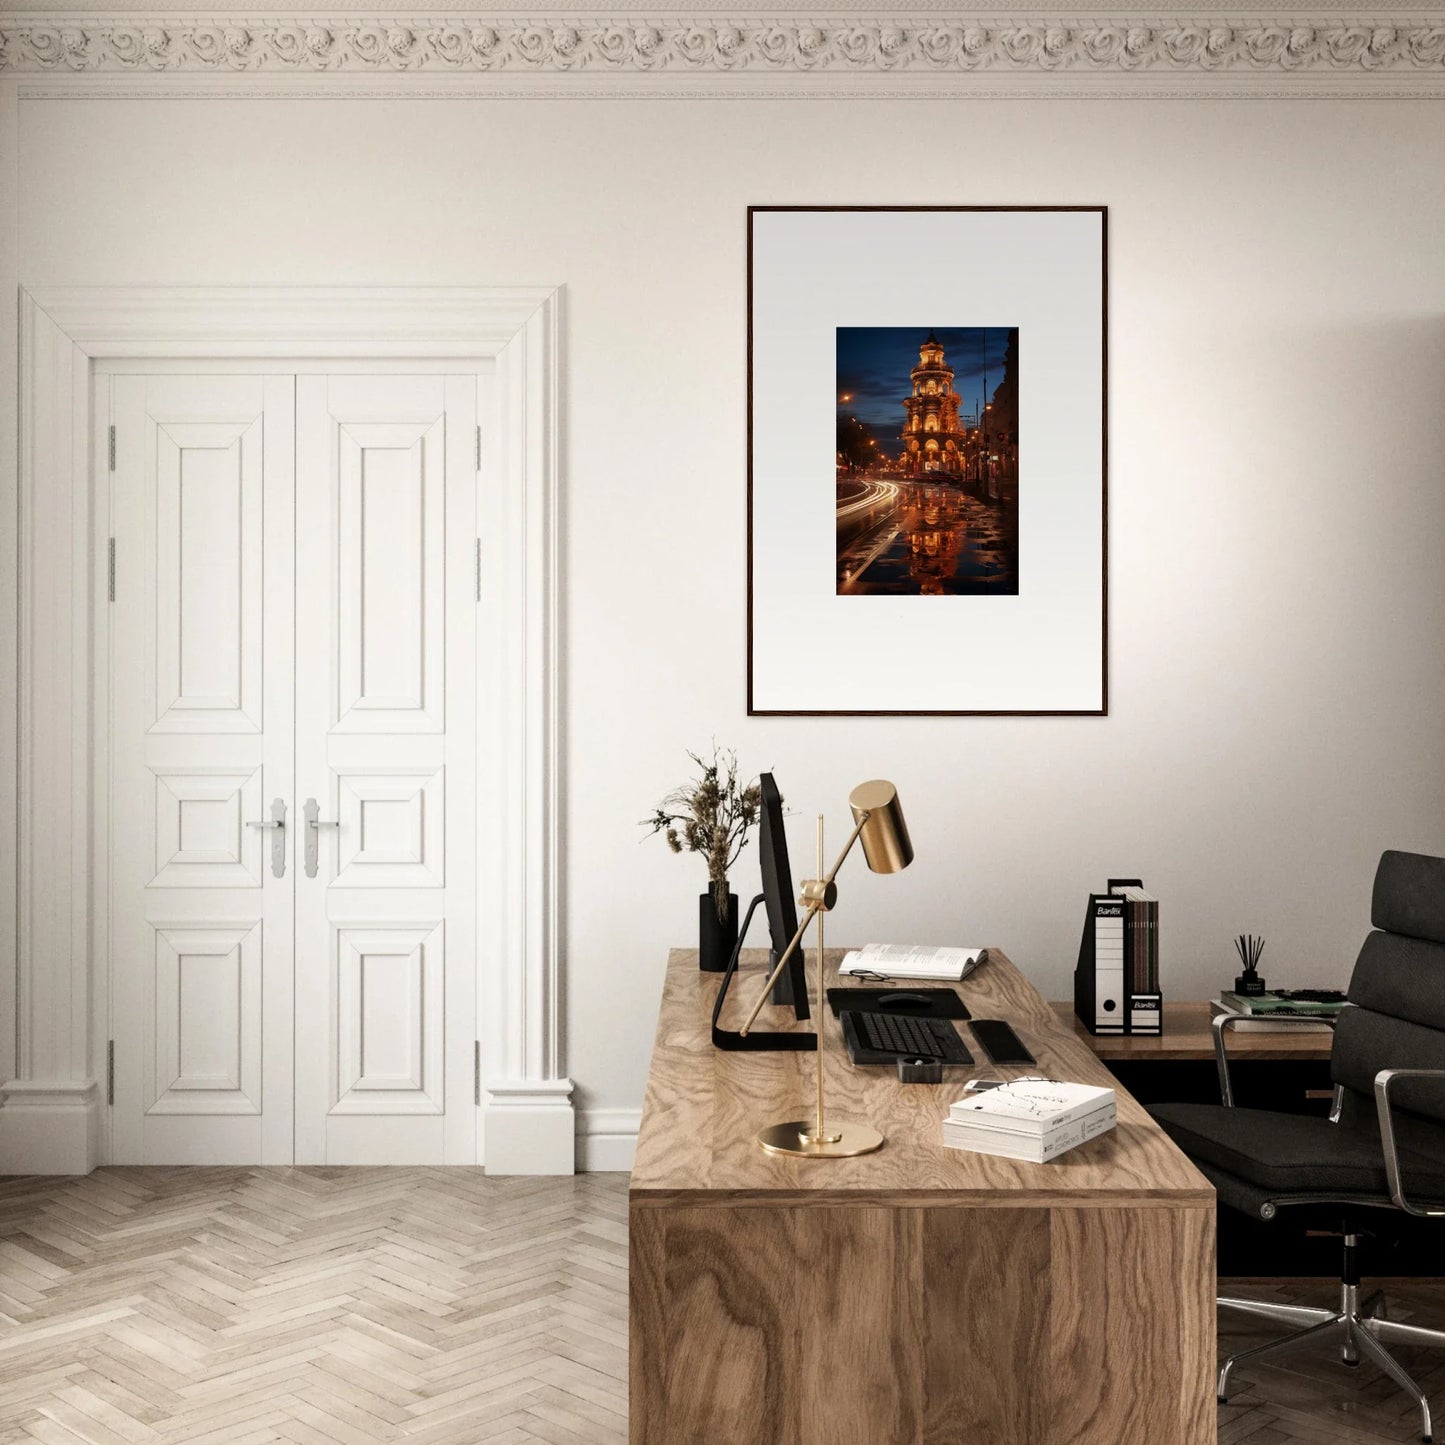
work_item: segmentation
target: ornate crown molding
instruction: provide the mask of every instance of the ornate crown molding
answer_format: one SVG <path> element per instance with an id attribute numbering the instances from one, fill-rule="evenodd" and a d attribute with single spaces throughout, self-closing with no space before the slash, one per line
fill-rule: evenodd
<path id="1" fill-rule="evenodd" d="M 0 18 L 0 70 L 25 74 L 212 75 L 641 76 L 915 77 L 1007 76 L 1252 78 L 1325 77 L 1427 81 L 1426 90 L 1445 80 L 1445 14 L 1391 21 L 1368 19 L 1061 18 L 856 16 L 828 19 L 768 15 L 736 21 L 709 17 L 611 19 L 593 16 L 556 19 L 457 15 L 258 18 L 155 15 L 62 15 L 41 13 Z"/>

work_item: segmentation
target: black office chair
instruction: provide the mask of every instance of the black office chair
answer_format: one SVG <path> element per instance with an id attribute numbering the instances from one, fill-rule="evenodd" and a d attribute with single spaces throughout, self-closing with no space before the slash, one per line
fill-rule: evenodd
<path id="1" fill-rule="evenodd" d="M 1330 1052 L 1335 1105 L 1328 1119 L 1233 1107 L 1225 1040 L 1232 1021 L 1216 1019 L 1215 1036 L 1223 1105 L 1163 1104 L 1150 1111 L 1215 1186 L 1220 1203 L 1267 1222 L 1283 1212 L 1311 1227 L 1334 1229 L 1344 1236 L 1341 1301 L 1337 1311 L 1221 1297 L 1218 1304 L 1302 1328 L 1281 1339 L 1231 1356 L 1220 1369 L 1217 1394 L 1224 1401 L 1231 1373 L 1238 1365 L 1327 1341 L 1338 1343 L 1345 1365 L 1368 1358 L 1418 1401 L 1424 1441 L 1432 1438 L 1428 1399 L 1386 1348 L 1387 1343 L 1445 1346 L 1445 1332 L 1391 1321 L 1380 1291 L 1360 1300 L 1358 1236 L 1379 1233 L 1404 1214 L 1445 1217 L 1445 859 L 1392 851 L 1382 855 L 1371 900 L 1373 931 L 1360 951 Z"/>

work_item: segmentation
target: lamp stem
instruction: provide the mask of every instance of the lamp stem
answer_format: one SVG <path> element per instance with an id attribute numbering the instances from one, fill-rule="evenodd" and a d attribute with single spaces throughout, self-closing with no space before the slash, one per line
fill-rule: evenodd
<path id="1" fill-rule="evenodd" d="M 816 951 L 817 991 L 817 1026 L 816 1070 L 817 1100 L 815 1139 L 821 1142 L 827 1138 L 825 1131 L 824 1076 L 824 1036 L 827 1013 L 825 989 L 824 912 L 819 912 L 817 919 Z M 820 813 L 817 819 L 817 865 L 821 874 L 824 864 L 824 815 Z"/>

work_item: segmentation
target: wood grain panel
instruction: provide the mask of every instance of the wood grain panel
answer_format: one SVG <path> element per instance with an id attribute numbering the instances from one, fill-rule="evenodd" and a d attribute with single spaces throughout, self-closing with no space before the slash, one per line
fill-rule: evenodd
<path id="1" fill-rule="evenodd" d="M 922 1445 L 959 1445 L 986 1440 L 991 1445 L 1038 1445 L 1047 1439 L 1050 1398 L 1048 1387 L 1051 1234 L 1048 1211 L 1038 1209 L 996 1210 L 935 1209 L 919 1212 L 924 1220 L 920 1270 L 925 1340 L 922 1358 L 927 1394 Z"/>
<path id="2" fill-rule="evenodd" d="M 1052 1290 L 1049 1365 L 1052 1405 L 1048 1439 L 1055 1445 L 1156 1445 L 1162 1441 L 1199 1445 L 1213 1438 L 1213 1414 L 1210 1410 L 1213 1320 L 1213 1220 L 1206 1210 L 1062 1209 L 1050 1211 Z"/>
<path id="3" fill-rule="evenodd" d="M 633 1210 L 632 1445 L 709 1445 L 718 1441 L 767 1441 L 771 1445 L 831 1445 L 844 1439 L 889 1445 L 1200 1445 L 1212 1432 L 1212 1239 L 1209 1210 L 778 1208 Z"/>
<path id="4" fill-rule="evenodd" d="M 808 1445 L 831 1445 L 838 1441 L 914 1441 L 919 1438 L 926 1386 L 921 1364 L 930 1326 L 922 1310 L 922 1216 L 916 1211 L 847 1207 L 789 1210 L 798 1264 L 793 1286 L 799 1317 L 797 1388 L 801 1439 Z M 750 1221 L 753 1213 L 734 1211 L 734 1217 Z"/>
<path id="5" fill-rule="evenodd" d="M 1180 1438 L 1189 1445 L 1213 1440 L 1217 1417 L 1217 1399 L 1213 1364 L 1216 1346 L 1217 1240 L 1215 1211 L 1174 1210 L 1173 1238 L 1175 1265 L 1173 1284 L 1179 1295 L 1178 1345 L 1180 1364 Z"/>
<path id="6" fill-rule="evenodd" d="M 720 1441 L 768 1441 L 783 1445 L 802 1445 L 797 1418 L 798 1338 L 803 1319 L 796 1287 L 798 1261 L 790 1211 L 763 1209 L 742 1218 L 725 1208 L 669 1211 L 664 1228 L 664 1310 L 643 1347 L 665 1354 L 667 1363 L 659 1428 L 637 1438 L 674 1445 L 700 1445 Z"/>
<path id="7" fill-rule="evenodd" d="M 661 1211 L 631 1211 L 629 1234 L 629 1392 L 630 1445 L 665 1445 L 667 1364 L 664 1271 L 665 1227 L 668 1215 Z"/>

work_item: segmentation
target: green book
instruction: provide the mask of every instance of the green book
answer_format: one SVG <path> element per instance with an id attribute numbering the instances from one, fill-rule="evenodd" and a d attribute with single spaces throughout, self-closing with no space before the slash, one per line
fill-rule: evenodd
<path id="1" fill-rule="evenodd" d="M 1343 1006 L 1343 1002 L 1318 1002 L 1284 998 L 1270 991 L 1260 995 L 1248 996 L 1227 991 L 1220 994 L 1220 1001 L 1225 1007 L 1240 1013 L 1254 1015 L 1274 1015 L 1329 1018 L 1337 1016 Z"/>

